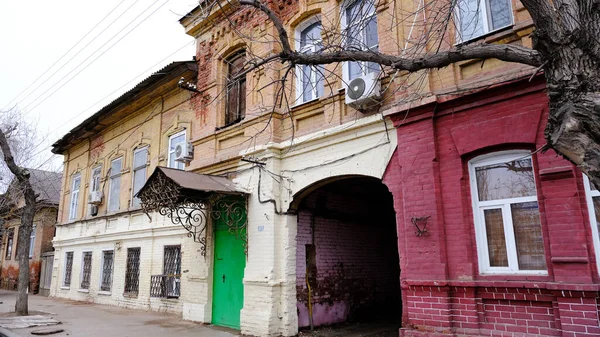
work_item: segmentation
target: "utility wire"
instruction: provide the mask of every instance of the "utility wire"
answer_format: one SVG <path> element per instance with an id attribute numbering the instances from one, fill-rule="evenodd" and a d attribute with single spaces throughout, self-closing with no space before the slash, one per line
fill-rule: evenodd
<path id="1" fill-rule="evenodd" d="M 81 42 L 105 20 L 122 4 L 126 1 L 124 0 L 121 1 L 93 27 L 80 39 L 68 50 L 62 55 L 49 67 L 16 96 L 3 107 L 2 110 L 5 110 L 12 102 L 16 100 L 25 92 L 35 83 L 40 79 L 57 64 L 69 53 Z M 87 47 L 89 43 L 81 49 L 75 56 L 77 56 L 81 51 Z M 36 90 L 39 86 L 29 94 L 22 100 L 24 100 Z M 55 71 L 46 81 L 45 80 L 42 84 L 44 83 L 56 73 Z M 99 36 L 97 35 L 91 40 L 93 41 Z M 113 20 L 109 25 L 109 26 L 116 21 L 117 20 Z M 72 58 L 64 64 L 66 65 Z M 63 65 L 59 70 L 62 69 Z M 126 11 L 130 8 L 129 7 Z"/>
<path id="2" fill-rule="evenodd" d="M 24 115 L 28 114 L 53 95 L 91 65 L 99 58 L 115 46 L 119 42 L 155 13 L 166 4 L 170 0 L 167 0 L 152 12 L 116 41 L 84 67 L 81 69 L 42 100 L 33 106 L 30 110 L 26 111 Z M 36 101 L 66 78 L 93 56 L 122 32 L 143 14 L 147 11 L 160 0 L 154 2 L 122 29 L 114 35 L 112 37 L 76 66 L 73 69 L 40 95 L 24 108 L 25 111 Z"/>

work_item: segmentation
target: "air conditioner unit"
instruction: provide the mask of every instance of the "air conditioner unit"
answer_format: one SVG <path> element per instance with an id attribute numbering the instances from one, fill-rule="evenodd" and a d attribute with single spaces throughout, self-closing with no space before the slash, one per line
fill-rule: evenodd
<path id="1" fill-rule="evenodd" d="M 102 202 L 103 195 L 101 191 L 91 191 L 88 198 L 88 203 L 91 204 L 98 205 L 96 204 L 101 204 Z"/>
<path id="2" fill-rule="evenodd" d="M 380 83 L 378 79 L 378 72 L 373 72 L 366 75 L 353 79 L 347 86 L 345 95 L 345 103 L 359 110 L 363 110 L 380 104 L 381 93 L 380 92 Z"/>
<path id="3" fill-rule="evenodd" d="M 184 162 L 190 162 L 193 158 L 193 154 L 194 152 L 192 144 L 190 142 L 186 142 L 186 143 L 176 145 L 175 150 L 175 161 Z"/>

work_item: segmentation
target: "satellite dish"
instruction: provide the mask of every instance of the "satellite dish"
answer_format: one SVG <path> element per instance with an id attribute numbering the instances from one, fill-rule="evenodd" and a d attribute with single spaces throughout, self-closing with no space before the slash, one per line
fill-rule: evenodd
<path id="1" fill-rule="evenodd" d="M 179 145 L 176 145 L 175 152 L 175 157 L 178 158 L 182 156 L 183 150 L 183 146 L 181 144 L 177 144 Z"/>
<path id="2" fill-rule="evenodd" d="M 364 94 L 366 85 L 365 86 L 365 81 L 361 78 L 357 78 L 353 80 L 352 80 L 348 86 L 348 91 L 347 95 L 352 99 L 358 99 Z"/>

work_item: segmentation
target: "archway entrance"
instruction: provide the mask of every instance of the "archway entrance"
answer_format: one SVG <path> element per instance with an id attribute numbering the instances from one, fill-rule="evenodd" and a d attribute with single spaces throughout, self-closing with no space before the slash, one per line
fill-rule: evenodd
<path id="1" fill-rule="evenodd" d="M 297 195 L 292 205 L 298 215 L 296 276 L 298 319 L 299 328 L 330 326 L 342 323 L 375 324 L 384 324 L 397 330 L 400 326 L 401 312 L 400 274 L 395 215 L 392 195 L 379 179 L 353 176 L 340 178 L 316 184 Z"/>

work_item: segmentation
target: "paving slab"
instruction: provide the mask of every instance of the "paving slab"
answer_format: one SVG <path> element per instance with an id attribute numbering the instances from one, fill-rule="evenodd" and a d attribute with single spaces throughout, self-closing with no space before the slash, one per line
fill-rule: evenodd
<path id="1" fill-rule="evenodd" d="M 104 337 L 108 336 L 131 337 L 162 337 L 166 336 L 189 337 L 229 337 L 240 336 L 238 331 L 181 320 L 180 316 L 146 311 L 125 309 L 117 307 L 54 298 L 50 298 L 32 294 L 29 298 L 29 307 L 30 311 L 46 312 L 45 317 L 57 320 L 62 324 L 54 326 L 64 330 L 51 336 L 59 337 Z M 0 290 L 0 314 L 14 311 L 16 292 Z M 30 332 L 41 329 L 39 327 L 9 329 L 14 333 L 21 336 L 32 336 Z"/>

